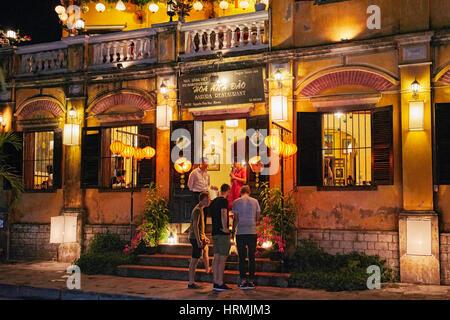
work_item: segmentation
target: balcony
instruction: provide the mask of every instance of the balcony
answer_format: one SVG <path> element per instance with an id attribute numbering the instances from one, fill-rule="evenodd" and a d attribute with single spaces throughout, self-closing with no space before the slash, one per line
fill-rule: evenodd
<path id="1" fill-rule="evenodd" d="M 18 73 L 22 75 L 49 74 L 67 71 L 67 62 L 68 46 L 66 41 L 58 41 L 56 42 L 24 46 L 17 49 L 16 54 L 20 56 L 21 64 Z"/>
<path id="2" fill-rule="evenodd" d="M 191 57 L 208 55 L 220 51 L 223 53 L 253 50 L 259 50 L 268 48 L 266 32 L 268 23 L 268 11 L 259 11 L 251 13 L 229 16 L 212 19 L 190 22 L 182 24 L 181 31 L 184 35 L 185 42 L 184 45 L 184 52 L 180 57 Z"/>
<path id="3" fill-rule="evenodd" d="M 9 57 L 18 56 L 10 61 L 14 61 L 14 67 L 9 68 L 10 73 L 20 77 L 45 76 L 63 73 L 87 71 L 98 71 L 140 65 L 178 61 L 179 58 L 188 61 L 200 57 L 204 58 L 220 51 L 223 54 L 235 53 L 239 55 L 244 54 L 263 51 L 268 49 L 268 22 L 269 18 L 267 10 L 249 13 L 184 23 L 178 22 L 155 24 L 150 28 L 129 31 L 117 32 L 95 36 L 86 35 L 71 37 L 67 37 L 55 42 L 24 46 L 18 48 L 12 47 L 0 49 L 0 55 Z"/>
<path id="4" fill-rule="evenodd" d="M 153 29 L 145 29 L 133 31 L 127 31 L 92 37 L 89 39 L 88 44 L 93 46 L 93 58 L 91 64 L 89 65 L 89 69 L 97 69 L 114 67 L 119 63 L 126 64 L 126 66 L 145 63 L 153 63 L 157 61 L 156 52 L 156 40 L 157 32 Z"/>

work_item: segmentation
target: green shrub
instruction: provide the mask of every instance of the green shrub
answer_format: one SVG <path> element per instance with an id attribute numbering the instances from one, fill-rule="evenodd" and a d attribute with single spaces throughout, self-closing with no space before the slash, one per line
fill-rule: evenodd
<path id="1" fill-rule="evenodd" d="M 75 264 L 80 267 L 80 269 L 83 273 L 91 275 L 94 274 L 105 274 L 112 275 L 116 273 L 116 267 L 120 265 L 134 264 L 134 257 L 115 251 L 117 252 L 102 252 L 104 253 L 96 252 L 88 252 L 84 254 L 77 260 Z"/>
<path id="2" fill-rule="evenodd" d="M 96 233 L 87 250 L 86 253 L 82 254 L 75 264 L 80 267 L 81 271 L 86 274 L 115 274 L 116 267 L 120 265 L 131 264 L 135 262 L 135 256 L 131 255 L 127 255 L 123 253 L 123 247 L 125 243 L 118 234 L 116 234 L 109 232 L 103 234 L 99 233 Z"/>
<path id="3" fill-rule="evenodd" d="M 386 261 L 377 256 L 369 256 L 363 253 L 354 252 L 344 255 L 339 254 L 333 255 L 326 253 L 313 242 L 306 240 L 301 241 L 294 254 L 286 259 L 286 265 L 291 273 L 290 284 L 291 286 L 316 289 L 324 289 L 330 291 L 355 290 L 363 290 L 367 289 L 367 280 L 369 276 L 366 271 L 369 266 L 376 265 L 380 267 L 381 273 L 381 282 L 388 282 L 395 281 L 393 270 L 386 266 Z"/>
<path id="4" fill-rule="evenodd" d="M 120 235 L 108 231 L 102 234 L 100 233 L 96 233 L 93 239 L 90 243 L 87 251 L 93 253 L 100 253 L 121 252 L 126 242 L 121 239 Z"/>

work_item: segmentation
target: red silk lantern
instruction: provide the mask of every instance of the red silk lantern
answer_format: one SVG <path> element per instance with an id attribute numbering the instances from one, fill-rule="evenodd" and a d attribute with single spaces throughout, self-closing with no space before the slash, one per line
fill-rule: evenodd
<path id="1" fill-rule="evenodd" d="M 111 142 L 110 148 L 111 152 L 112 152 L 116 154 L 121 154 L 123 151 L 125 147 L 125 146 L 121 141 L 117 140 L 112 143 Z"/>

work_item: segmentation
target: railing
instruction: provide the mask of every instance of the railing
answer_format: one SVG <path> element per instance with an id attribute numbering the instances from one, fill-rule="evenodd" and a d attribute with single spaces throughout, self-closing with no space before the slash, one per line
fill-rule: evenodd
<path id="1" fill-rule="evenodd" d="M 157 61 L 155 48 L 156 42 L 156 32 L 151 29 L 142 29 L 144 30 L 119 32 L 90 38 L 88 43 L 93 46 L 93 59 L 90 68 L 105 68 L 117 65 L 119 63 L 127 63 L 127 65 L 141 63 L 149 63 Z"/>
<path id="2" fill-rule="evenodd" d="M 29 75 L 50 73 L 61 72 L 65 72 L 67 68 L 67 43 L 61 41 L 55 42 L 21 47 L 17 50 L 17 54 L 21 57 L 20 75 Z"/>
<path id="3" fill-rule="evenodd" d="M 250 13 L 185 23 L 181 26 L 181 30 L 184 34 L 185 40 L 184 53 L 181 57 L 188 57 L 206 55 L 219 51 L 224 53 L 232 51 L 255 50 L 268 48 L 265 34 L 266 28 L 266 23 L 269 19 L 267 10 Z"/>

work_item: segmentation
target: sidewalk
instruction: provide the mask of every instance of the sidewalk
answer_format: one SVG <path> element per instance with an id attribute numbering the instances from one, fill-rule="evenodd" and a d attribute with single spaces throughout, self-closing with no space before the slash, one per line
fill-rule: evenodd
<path id="1" fill-rule="evenodd" d="M 68 290 L 66 286 L 66 280 L 68 276 L 65 271 L 69 264 L 47 261 L 32 262 L 20 262 L 13 264 L 0 264 L 0 296 L 7 298 L 75 299 L 92 299 L 96 300 L 113 299 L 161 299 L 194 300 L 284 300 L 388 300 L 425 299 L 450 300 L 450 286 L 432 286 L 405 284 L 388 284 L 383 286 L 381 290 L 371 290 L 352 292 L 328 292 L 321 290 L 314 290 L 291 288 L 257 287 L 256 290 L 248 291 L 238 290 L 235 285 L 230 285 L 234 290 L 220 293 L 212 292 L 212 284 L 200 283 L 204 289 L 196 290 L 188 290 L 186 282 L 148 279 L 126 278 L 113 276 L 97 275 L 93 276 L 87 275 L 81 275 L 81 290 Z"/>

